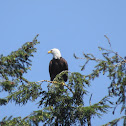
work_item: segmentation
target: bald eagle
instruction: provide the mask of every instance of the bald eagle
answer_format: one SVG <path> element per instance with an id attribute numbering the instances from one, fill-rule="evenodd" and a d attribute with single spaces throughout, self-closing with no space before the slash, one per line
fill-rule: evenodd
<path id="1" fill-rule="evenodd" d="M 53 55 L 53 59 L 50 61 L 49 66 L 50 80 L 53 81 L 57 74 L 61 73 L 63 71 L 68 70 L 68 66 L 67 62 L 63 57 L 62 59 L 61 54 L 59 50 L 55 48 L 53 50 L 52 48 L 49 52 L 48 50 L 48 54 L 52 53 L 51 54 Z M 67 74 L 64 74 L 62 77 L 62 79 L 66 82 L 68 78 Z"/>

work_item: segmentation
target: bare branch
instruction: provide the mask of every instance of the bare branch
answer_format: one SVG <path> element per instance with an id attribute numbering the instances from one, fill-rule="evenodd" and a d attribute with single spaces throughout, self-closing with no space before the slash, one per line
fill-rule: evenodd
<path id="1" fill-rule="evenodd" d="M 106 36 L 108 35 L 104 35 L 105 38 L 107 39 L 110 46 L 111 47 L 110 39 Z"/>
<path id="2" fill-rule="evenodd" d="M 90 107 L 91 105 L 92 93 L 89 100 Z"/>

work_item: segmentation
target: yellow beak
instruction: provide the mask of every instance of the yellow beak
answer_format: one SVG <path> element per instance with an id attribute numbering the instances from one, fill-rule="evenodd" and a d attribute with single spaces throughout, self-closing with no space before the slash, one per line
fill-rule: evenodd
<path id="1" fill-rule="evenodd" d="M 48 54 L 52 53 L 51 49 L 49 52 L 48 50 Z"/>

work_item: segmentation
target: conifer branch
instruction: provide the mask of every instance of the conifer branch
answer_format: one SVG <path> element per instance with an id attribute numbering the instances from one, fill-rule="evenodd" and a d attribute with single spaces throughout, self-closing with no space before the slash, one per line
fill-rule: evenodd
<path id="1" fill-rule="evenodd" d="M 74 94 L 74 93 L 70 87 L 63 82 L 58 82 L 57 80 L 59 76 L 60 78 L 63 74 L 72 73 L 70 71 L 66 70 L 63 71 L 56 76 L 53 81 L 45 80 L 37 81 L 37 83 L 38 83 L 42 82 L 41 83 L 45 82 L 57 84 L 60 84 L 66 87 Z"/>
<path id="2" fill-rule="evenodd" d="M 122 119 L 126 119 L 126 116 L 123 116 L 119 118 L 107 123 L 108 124 L 101 125 L 104 126 L 112 126 L 117 125 L 118 122 Z M 125 125 L 125 124 L 124 123 L 124 125 Z"/>
<path id="3" fill-rule="evenodd" d="M 66 87 L 74 94 L 74 93 L 70 87 L 63 82 L 59 83 L 61 82 L 54 81 L 44 80 L 40 80 L 42 81 L 37 81 L 37 83 L 49 82 L 50 83 L 56 84 L 60 84 Z"/>

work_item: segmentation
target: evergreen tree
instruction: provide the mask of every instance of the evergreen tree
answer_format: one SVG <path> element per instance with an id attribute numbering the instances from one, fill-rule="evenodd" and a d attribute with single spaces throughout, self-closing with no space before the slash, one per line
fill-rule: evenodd
<path id="1" fill-rule="evenodd" d="M 1 126 L 38 126 L 41 121 L 44 125 L 57 126 L 83 125 L 94 126 L 91 122 L 92 118 L 97 116 L 101 118 L 103 114 L 108 112 L 109 109 L 113 109 L 113 115 L 115 112 L 115 110 L 118 105 L 121 105 L 120 113 L 124 112 L 124 116 L 107 123 L 103 126 L 109 126 L 109 125 L 113 126 L 117 125 L 120 120 L 123 120 L 123 125 L 126 126 L 126 95 L 126 69 L 125 62 L 126 64 L 126 59 L 121 57 L 115 52 L 111 49 L 109 50 L 99 47 L 99 49 L 102 53 L 103 59 L 98 59 L 92 54 L 83 54 L 84 57 L 80 58 L 75 55 L 73 56 L 77 59 L 81 59 L 84 60 L 84 64 L 81 69 L 83 71 L 88 63 L 92 61 L 96 62 L 96 66 L 94 67 L 93 72 L 88 75 L 82 75 L 81 73 L 77 72 L 64 71 L 60 73 L 60 74 L 56 76 L 55 81 L 44 80 L 36 82 L 31 82 L 22 76 L 30 69 L 31 63 L 31 58 L 36 50 L 35 45 L 39 43 L 37 40 L 38 34 L 32 42 L 28 42 L 24 44 L 21 48 L 7 56 L 0 55 L 0 79 L 1 77 L 0 86 L 0 91 L 2 92 L 4 91 L 8 92 L 8 96 L 4 98 L 0 99 L 0 105 L 7 105 L 11 100 L 17 104 L 21 105 L 19 104 L 25 105 L 29 101 L 35 101 L 38 97 L 41 98 L 38 106 L 43 108 L 34 112 L 24 118 L 19 117 L 13 118 L 12 116 L 3 118 L 0 122 Z M 85 89 L 90 86 L 92 81 L 96 78 L 101 74 L 108 77 L 111 81 L 110 85 L 108 89 L 108 95 L 103 98 L 97 103 L 91 105 L 91 100 L 92 94 L 89 98 L 89 106 L 85 106 L 85 102 L 84 98 L 89 92 Z M 67 83 L 62 83 L 60 78 L 64 73 L 68 73 L 69 79 Z M 44 82 L 48 83 L 47 90 L 42 89 L 42 83 Z M 118 101 L 112 102 L 111 97 L 116 97 Z M 109 39 L 105 36 L 108 40 L 111 48 L 111 45 Z M 110 106 L 115 106 L 114 109 Z M 65 88 L 59 88 L 63 86 Z"/>

